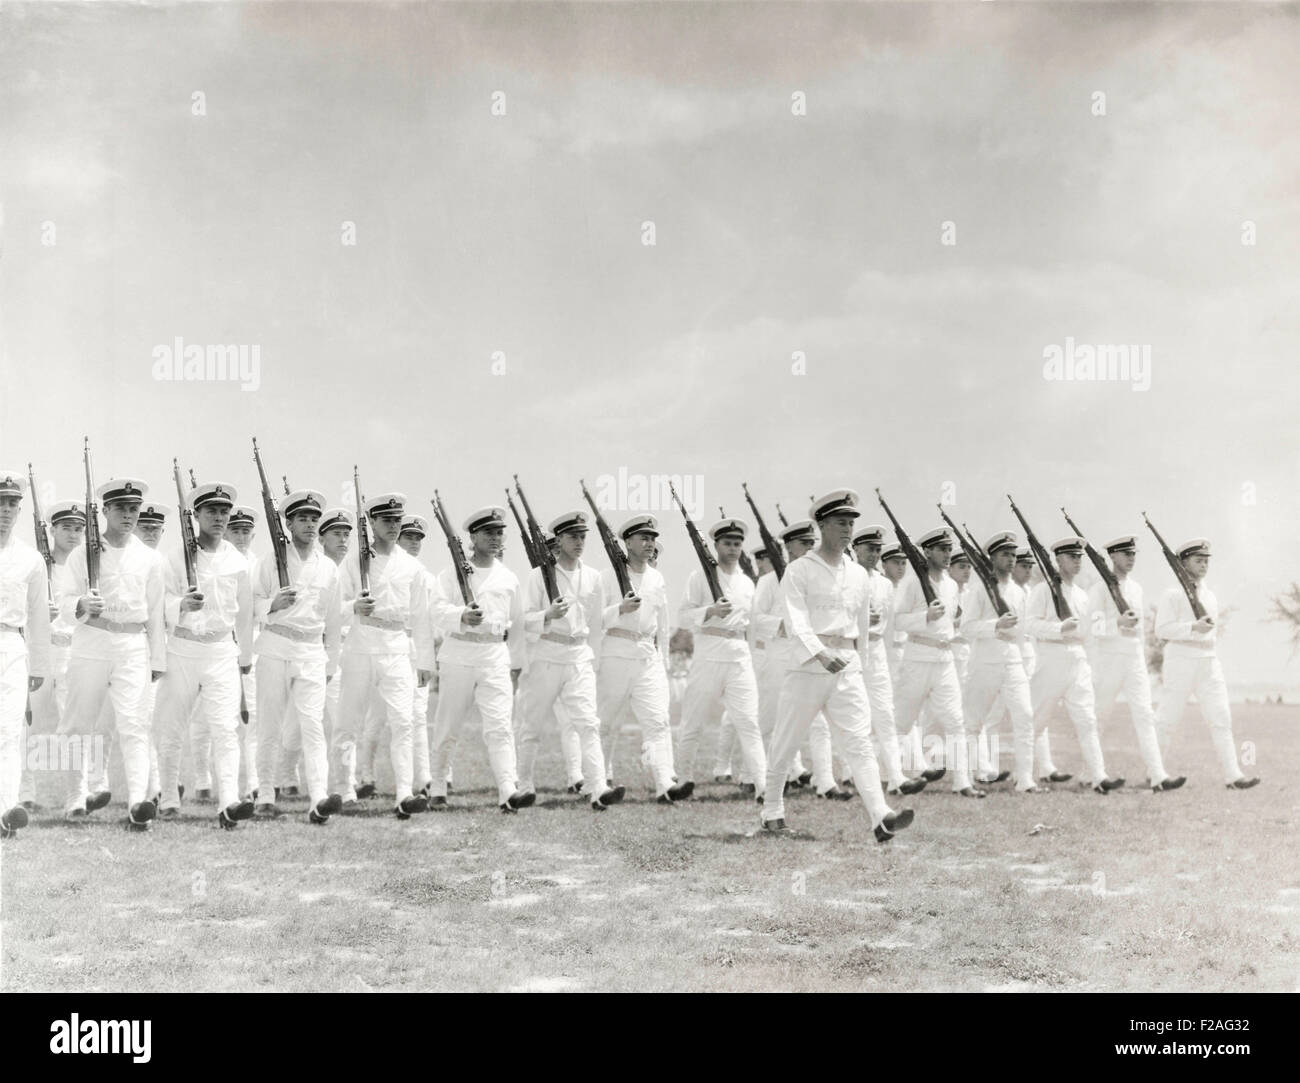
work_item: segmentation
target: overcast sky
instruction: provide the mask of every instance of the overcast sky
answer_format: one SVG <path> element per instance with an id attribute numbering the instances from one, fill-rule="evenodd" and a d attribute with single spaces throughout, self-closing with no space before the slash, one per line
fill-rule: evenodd
<path id="1" fill-rule="evenodd" d="M 90 434 L 99 475 L 134 473 L 171 496 L 171 456 L 257 500 L 249 437 L 257 434 L 271 472 L 339 499 L 357 461 L 367 490 L 403 489 L 423 515 L 436 485 L 457 522 L 519 474 L 544 521 L 579 503 L 578 477 L 701 475 L 704 518 L 745 511 L 739 485 L 801 517 L 814 490 L 880 487 L 914 535 L 936 524 L 941 497 L 982 536 L 1012 525 L 1003 494 L 1010 489 L 1046 541 L 1064 533 L 1062 502 L 1097 541 L 1139 530 L 1145 509 L 1171 542 L 1205 534 L 1216 546 L 1210 586 L 1236 613 L 1222 650 L 1230 681 L 1298 682 L 1282 627 L 1264 622 L 1269 596 L 1300 575 L 1297 348 L 1300 344 L 1300 19 L 1294 6 L 953 5 L 254 5 L 0 6 L 0 336 L 0 466 L 34 466 L 62 497 L 80 496 L 80 436 Z M 1149 384 L 1045 380 L 1044 351 L 1067 342 L 1149 346 Z M 155 349 L 183 343 L 258 347 L 258 386 L 155 379 Z M 676 598 L 693 563 L 678 513 L 665 510 L 665 570 Z M 1136 571 L 1151 598 L 1173 580 L 1149 542 Z M 441 568 L 444 549 L 432 537 L 425 562 Z M 590 562 L 607 566 L 593 535 Z"/>

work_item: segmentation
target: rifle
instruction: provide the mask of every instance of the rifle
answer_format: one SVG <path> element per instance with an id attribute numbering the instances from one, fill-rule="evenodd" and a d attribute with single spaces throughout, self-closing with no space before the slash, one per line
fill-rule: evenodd
<path id="1" fill-rule="evenodd" d="M 751 559 L 742 547 L 738 559 L 739 565 L 743 574 L 756 584 L 758 576 Z M 729 518 L 720 504 L 719 509 L 720 517 L 724 519 Z"/>
<path id="2" fill-rule="evenodd" d="M 585 485 L 585 481 L 580 478 L 580 484 L 584 496 L 592 510 L 604 547 L 613 569 L 622 597 L 626 598 L 633 590 L 629 575 L 627 558 L 611 529 L 600 512 Z"/>
<path id="3" fill-rule="evenodd" d="M 786 566 L 784 556 L 778 543 L 767 527 L 758 509 L 747 488 L 747 483 L 742 483 L 742 489 L 754 516 L 762 542 L 768 553 L 769 558 L 778 581 L 782 579 Z"/>
<path id="4" fill-rule="evenodd" d="M 989 559 L 988 555 L 983 548 L 975 539 L 968 526 L 962 523 L 962 531 L 958 535 L 959 539 L 963 541 L 968 550 L 978 553 L 987 563 Z"/>
<path id="5" fill-rule="evenodd" d="M 361 590 L 360 597 L 370 597 L 370 561 L 373 554 L 363 500 L 359 485 L 358 468 L 354 463 L 354 489 L 357 511 L 358 547 L 359 575 Z"/>
<path id="6" fill-rule="evenodd" d="M 286 475 L 282 475 L 282 483 L 285 497 L 291 495 L 291 490 Z"/>
<path id="7" fill-rule="evenodd" d="M 1060 575 L 1047 552 L 1032 530 L 1011 496 L 1007 494 L 1011 508 L 1024 529 L 1027 542 L 1039 566 L 1052 597 L 1057 617 L 1062 621 L 1071 619 L 1073 615 L 1062 590 Z"/>
<path id="8" fill-rule="evenodd" d="M 515 504 L 508 488 L 506 488 L 507 503 L 517 524 L 521 539 L 530 567 L 535 568 L 539 566 L 539 560 L 534 547 L 533 540 Z"/>
<path id="9" fill-rule="evenodd" d="M 958 539 L 963 541 L 973 570 L 981 582 L 999 618 L 1008 614 L 1010 610 L 1000 592 L 995 572 L 981 548 L 971 540 L 967 541 L 962 532 L 946 513 L 942 505 L 938 505 L 941 517 L 952 530 Z"/>
<path id="10" fill-rule="evenodd" d="M 36 548 L 46 566 L 47 572 L 47 600 L 53 604 L 52 579 L 54 560 L 47 530 L 41 515 L 32 464 L 29 462 L 29 486 L 31 494 Z"/>
<path id="11" fill-rule="evenodd" d="M 182 543 L 184 569 L 188 590 L 194 591 L 197 587 L 197 572 L 196 567 L 198 546 L 190 510 L 187 506 L 187 495 L 184 489 L 180 469 L 177 461 L 174 457 L 174 478 L 178 496 L 178 520 Z"/>
<path id="12" fill-rule="evenodd" d="M 723 596 L 718 578 L 716 558 L 708 551 L 698 530 L 678 496 L 671 481 L 669 485 L 671 497 L 680 509 L 684 517 L 687 531 L 695 551 L 714 602 L 718 602 Z"/>
<path id="13" fill-rule="evenodd" d="M 1157 540 L 1167 561 L 1190 603 L 1194 616 L 1198 620 L 1206 618 L 1207 613 L 1197 596 L 1197 583 L 1183 566 L 1181 562 L 1169 547 L 1143 511 L 1143 519 Z"/>
<path id="14" fill-rule="evenodd" d="M 287 557 L 288 543 L 270 488 L 266 473 L 261 460 L 255 436 L 252 441 L 254 457 L 258 470 L 264 508 L 264 513 L 273 550 L 278 582 L 281 589 L 290 586 Z M 358 520 L 361 518 L 359 506 Z"/>
<path id="15" fill-rule="evenodd" d="M 1064 518 L 1075 534 L 1084 537 L 1085 551 L 1105 585 L 1120 615 L 1130 614 L 1134 612 L 1123 597 L 1119 582 L 1103 556 L 1086 538 L 1080 528 L 1070 517 L 1063 507 L 1061 508 Z"/>
<path id="16" fill-rule="evenodd" d="M 448 519 L 436 489 L 435 494 L 431 501 L 436 519 L 445 535 L 452 559 L 452 565 L 455 572 L 464 603 L 468 606 L 476 604 L 468 577 L 473 571 L 473 567 L 466 557 L 462 543 Z"/>
<path id="17" fill-rule="evenodd" d="M 86 486 L 86 563 L 88 590 L 93 593 L 98 593 L 100 567 L 99 558 L 103 548 L 103 544 L 98 521 L 98 507 L 95 501 L 95 489 L 87 436 L 84 441 L 83 457 L 85 466 Z"/>
<path id="18" fill-rule="evenodd" d="M 541 572 L 544 587 L 549 601 L 553 603 L 559 599 L 559 591 L 555 575 L 556 559 L 547 544 L 539 524 L 535 517 L 519 482 L 518 475 L 514 475 L 515 488 L 523 507 L 528 531 L 539 560 L 538 567 Z"/>
<path id="19" fill-rule="evenodd" d="M 879 502 L 890 520 L 899 544 L 919 581 L 927 606 L 935 601 L 937 597 L 929 577 L 925 559 L 905 531 L 877 488 L 875 491 Z"/>
<path id="20" fill-rule="evenodd" d="M 197 483 L 194 472 L 193 468 L 189 468 L 188 473 L 189 475 L 191 488 L 197 488 Z"/>
<path id="21" fill-rule="evenodd" d="M 787 519 L 781 509 L 779 503 L 776 506 L 778 516 L 780 521 L 783 526 L 788 526 L 789 524 Z"/>

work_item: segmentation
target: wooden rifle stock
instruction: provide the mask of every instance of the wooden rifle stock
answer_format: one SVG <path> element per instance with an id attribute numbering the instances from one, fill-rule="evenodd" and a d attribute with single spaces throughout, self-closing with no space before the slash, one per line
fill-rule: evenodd
<path id="1" fill-rule="evenodd" d="M 678 496 L 671 481 L 669 485 L 671 496 L 683 515 L 687 531 L 695 551 L 714 602 L 719 601 L 723 596 L 718 578 L 716 557 L 709 553 L 697 528 Z"/>
<path id="2" fill-rule="evenodd" d="M 464 604 L 468 606 L 476 604 L 469 579 L 474 569 L 466 556 L 462 542 L 449 521 L 437 490 L 431 500 L 435 517 L 444 533 L 452 559 L 452 564 Z"/>
<path id="3" fill-rule="evenodd" d="M 253 442 L 253 452 L 259 475 L 264 509 L 264 513 L 272 546 L 278 582 L 281 589 L 290 586 L 287 555 L 288 543 L 261 459 L 255 436 Z M 361 510 L 359 506 L 358 522 L 361 520 Z"/>
<path id="4" fill-rule="evenodd" d="M 1208 615 L 1197 595 L 1197 587 L 1196 582 L 1183 566 L 1176 554 L 1172 551 L 1144 512 L 1142 512 L 1143 519 L 1159 544 L 1170 567 L 1188 599 L 1196 620 L 1204 619 Z"/>
<path id="5" fill-rule="evenodd" d="M 86 436 L 83 453 L 86 482 L 86 562 L 88 589 L 92 592 L 98 592 L 100 569 L 99 561 L 103 546 L 98 519 L 98 512 L 88 440 Z"/>
<path id="6" fill-rule="evenodd" d="M 547 543 L 541 528 L 533 513 L 521 486 L 517 475 L 513 475 L 517 494 L 520 498 L 529 532 L 538 556 L 543 585 L 549 601 L 553 603 L 559 599 L 559 591 L 555 572 L 556 560 Z"/>
<path id="7" fill-rule="evenodd" d="M 584 497 L 591 508 L 605 550 L 613 568 L 614 574 L 623 598 L 634 593 L 630 578 L 627 559 L 614 534 L 595 503 L 585 484 L 585 480 L 579 479 Z"/>
<path id="8" fill-rule="evenodd" d="M 957 538 L 963 542 L 973 570 L 981 582 L 998 616 L 1002 617 L 1009 613 L 1010 609 L 1001 594 L 996 575 L 983 550 L 972 541 L 967 542 L 963 533 L 944 510 L 943 505 L 938 505 L 941 517 L 954 533 Z"/>
<path id="9" fill-rule="evenodd" d="M 894 529 L 897 540 L 920 583 L 921 589 L 927 606 L 937 600 L 937 596 L 929 577 L 925 559 L 907 534 L 881 494 L 879 489 L 875 489 L 876 494 Z"/>
<path id="10" fill-rule="evenodd" d="M 1026 540 L 1039 566 L 1052 597 L 1057 618 L 1063 621 L 1073 618 L 1073 614 L 1063 592 L 1061 578 L 1059 573 L 1046 550 L 1032 530 L 1011 496 L 1007 494 L 1010 505 L 1026 534 Z"/>
<path id="11" fill-rule="evenodd" d="M 178 496 L 178 521 L 182 544 L 182 554 L 187 587 L 191 591 L 197 589 L 197 555 L 198 547 L 192 515 L 188 505 L 188 495 L 185 490 L 178 462 L 174 457 L 173 463 L 175 484 Z"/>
<path id="12" fill-rule="evenodd" d="M 787 565 L 784 556 L 779 544 L 769 530 L 747 487 L 747 483 L 742 482 L 742 489 L 752 511 L 764 546 L 768 553 L 768 558 L 779 582 L 782 578 Z"/>

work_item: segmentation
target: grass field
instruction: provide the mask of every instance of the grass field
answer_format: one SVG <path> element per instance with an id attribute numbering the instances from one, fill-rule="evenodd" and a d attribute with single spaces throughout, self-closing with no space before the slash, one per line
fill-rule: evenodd
<path id="1" fill-rule="evenodd" d="M 787 800 L 787 819 L 812 839 L 756 837 L 757 813 L 728 787 L 706 785 L 698 799 L 666 810 L 635 784 L 628 803 L 600 816 L 561 793 L 542 793 L 539 807 L 511 817 L 497 812 L 482 744 L 463 741 L 455 811 L 397 822 L 378 800 L 370 813 L 314 828 L 305 822 L 306 800 L 286 804 L 294 815 L 227 833 L 215 828 L 213 806 L 188 806 L 189 818 L 138 837 L 122 832 L 117 804 L 84 827 L 45 817 L 0 849 L 1 980 L 4 990 L 1207 990 L 1295 990 L 1300 984 L 1300 780 L 1300 708 L 1236 707 L 1236 737 L 1254 743 L 1263 784 L 1249 792 L 1227 792 L 1215 773 L 1206 729 L 1189 711 L 1169 766 L 1191 777 L 1184 790 L 1155 797 L 1137 785 L 1104 798 L 1066 786 L 1038 798 L 998 792 L 979 804 L 931 790 L 912 799 L 917 823 L 884 848 L 871 840 L 859 801 L 832 805 L 799 795 Z M 1143 773 L 1123 711 L 1105 734 L 1109 767 L 1139 784 Z M 1077 766 L 1077 748 L 1065 722 L 1055 732 L 1058 764 Z M 555 741 L 538 780 L 561 781 Z M 620 762 L 636 762 L 630 740 Z"/>

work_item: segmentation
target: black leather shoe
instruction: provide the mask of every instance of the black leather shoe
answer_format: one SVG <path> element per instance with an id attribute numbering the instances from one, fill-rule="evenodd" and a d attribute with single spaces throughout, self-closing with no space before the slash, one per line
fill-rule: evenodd
<path id="1" fill-rule="evenodd" d="M 568 786 L 566 792 L 572 795 L 580 795 L 583 791 L 583 782 L 580 781 Z M 609 784 L 607 780 L 607 785 Z"/>
<path id="2" fill-rule="evenodd" d="M 451 780 L 448 780 L 446 784 L 446 789 L 448 794 L 455 791 Z"/>
<path id="3" fill-rule="evenodd" d="M 937 769 L 930 769 L 922 771 L 921 778 L 927 782 L 933 782 L 942 779 L 946 773 L 946 768 L 939 768 Z"/>
<path id="4" fill-rule="evenodd" d="M 1152 787 L 1154 792 L 1160 792 L 1176 790 L 1184 785 L 1186 781 L 1185 775 L 1172 778 L 1167 778 L 1157 785 Z"/>
<path id="5" fill-rule="evenodd" d="M 295 797 L 299 796 L 299 788 L 296 786 L 289 786 L 284 789 L 284 795 L 288 797 Z"/>
<path id="6" fill-rule="evenodd" d="M 1234 789 L 1243 790 L 1251 788 L 1259 784 L 1260 779 L 1257 777 L 1238 779 L 1231 783 L 1227 784 L 1227 788 Z"/>
<path id="7" fill-rule="evenodd" d="M 604 792 L 598 799 L 592 802 L 593 811 L 602 811 L 623 801 L 625 794 L 625 787 L 617 786 Z"/>
<path id="8" fill-rule="evenodd" d="M 992 785 L 1000 783 L 1007 780 L 1010 776 L 1010 770 L 1003 770 L 992 778 L 982 778 L 976 777 L 975 782 L 981 785 Z"/>
<path id="9" fill-rule="evenodd" d="M 839 784 L 841 788 L 849 790 L 856 790 L 856 786 L 852 778 L 841 779 Z"/>
<path id="10" fill-rule="evenodd" d="M 739 788 L 740 794 L 744 797 L 753 797 L 756 793 L 756 785 L 753 783 L 740 783 Z"/>
<path id="11" fill-rule="evenodd" d="M 777 818 L 775 819 L 762 821 L 762 830 L 764 834 L 779 836 L 790 836 L 794 834 L 794 831 L 786 825 L 784 818 Z"/>
<path id="12" fill-rule="evenodd" d="M 817 797 L 823 799 L 843 801 L 852 799 L 854 795 L 851 793 L 838 787 L 833 787 L 824 793 L 818 793 Z"/>
<path id="13" fill-rule="evenodd" d="M 182 785 L 178 785 L 178 797 L 183 801 L 185 791 L 185 787 Z"/>
<path id="14" fill-rule="evenodd" d="M 356 793 L 357 799 L 364 799 L 373 797 L 376 792 L 376 784 L 373 782 L 367 782 L 357 787 Z"/>
<path id="15" fill-rule="evenodd" d="M 799 775 L 797 780 L 801 786 L 807 787 L 812 781 L 813 775 L 812 771 L 805 771 Z"/>
<path id="16" fill-rule="evenodd" d="M 978 798 L 982 799 L 987 797 L 987 792 L 973 787 L 968 787 L 956 792 L 961 796 L 971 798 Z"/>
<path id="17" fill-rule="evenodd" d="M 875 837 L 880 844 L 892 839 L 896 832 L 907 827 L 913 822 L 914 816 L 913 809 L 905 808 L 896 813 L 887 814 L 881 824 L 876 826 L 874 830 Z"/>
<path id="18" fill-rule="evenodd" d="M 86 809 L 87 813 L 92 813 L 107 806 L 111 801 L 111 792 L 107 791 L 99 791 L 87 797 L 86 802 Z"/>
<path id="19" fill-rule="evenodd" d="M 26 811 L 31 812 L 35 811 L 37 807 L 35 802 L 30 800 L 21 801 L 21 805 Z"/>
<path id="20" fill-rule="evenodd" d="M 730 774 L 723 774 L 721 775 L 715 775 L 713 780 L 717 783 L 731 783 L 734 777 Z"/>
<path id="21" fill-rule="evenodd" d="M 688 781 L 673 786 L 669 788 L 666 794 L 672 801 L 677 801 L 686 799 L 692 796 L 695 786 L 694 781 Z"/>
<path id="22" fill-rule="evenodd" d="M 27 811 L 21 804 L 12 808 L 0 817 L 0 828 L 4 832 L 3 837 L 12 837 L 16 831 L 27 826 L 29 822 Z"/>
<path id="23" fill-rule="evenodd" d="M 1073 774 L 1056 771 L 1051 772 L 1044 780 L 1053 783 L 1061 783 L 1069 781 L 1073 778 Z"/>
<path id="24" fill-rule="evenodd" d="M 180 819 L 180 812 L 179 808 L 172 808 L 170 807 L 159 810 L 157 817 L 160 821 L 175 821 Z"/>
<path id="25" fill-rule="evenodd" d="M 447 797 L 443 795 L 436 795 L 429 798 L 428 803 L 428 807 L 429 811 L 441 811 L 445 810 L 449 807 Z"/>
<path id="26" fill-rule="evenodd" d="M 157 813 L 156 806 L 150 801 L 146 800 L 130 806 L 128 813 L 126 824 L 128 831 L 145 832 L 152 830 L 152 823 Z"/>
<path id="27" fill-rule="evenodd" d="M 1092 792 L 1102 795 L 1108 795 L 1110 791 L 1101 783 L 1096 783 L 1091 786 Z"/>
<path id="28" fill-rule="evenodd" d="M 212 794 L 210 789 L 202 788 L 195 791 L 195 800 L 199 802 L 206 802 L 212 800 Z"/>
<path id="29" fill-rule="evenodd" d="M 531 807 L 535 804 L 536 798 L 535 792 L 531 791 L 522 793 L 517 792 L 513 794 L 508 798 L 507 805 L 511 811 L 517 811 L 520 809 Z"/>
<path id="30" fill-rule="evenodd" d="M 1122 788 L 1125 784 L 1125 779 L 1122 777 L 1116 777 L 1114 778 L 1104 778 L 1100 781 L 1100 785 L 1108 791 Z"/>
<path id="31" fill-rule="evenodd" d="M 238 823 L 252 818 L 255 813 L 255 807 L 252 801 L 245 800 L 233 803 L 220 811 L 218 818 L 221 828 L 232 831 Z"/>
<path id="32" fill-rule="evenodd" d="M 262 818 L 273 819 L 279 817 L 279 811 L 276 805 L 272 803 L 262 803 L 255 805 L 254 813 L 257 818 Z"/>
<path id="33" fill-rule="evenodd" d="M 899 787 L 900 792 L 905 795 L 910 795 L 921 792 L 929 784 L 925 778 L 906 779 Z"/>
<path id="34" fill-rule="evenodd" d="M 414 814 L 421 813 L 427 811 L 427 799 L 423 795 L 413 794 L 397 804 L 394 809 L 396 817 L 401 820 L 409 819 Z"/>
<path id="35" fill-rule="evenodd" d="M 339 813 L 342 809 L 343 803 L 341 794 L 333 793 L 315 804 L 314 811 L 320 815 L 326 817 Z"/>

